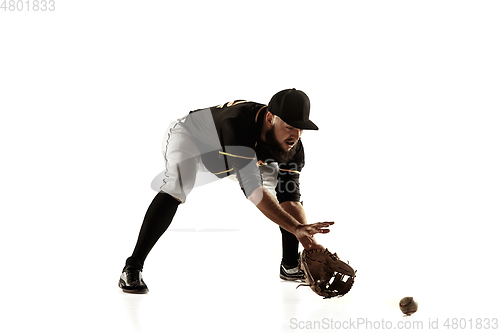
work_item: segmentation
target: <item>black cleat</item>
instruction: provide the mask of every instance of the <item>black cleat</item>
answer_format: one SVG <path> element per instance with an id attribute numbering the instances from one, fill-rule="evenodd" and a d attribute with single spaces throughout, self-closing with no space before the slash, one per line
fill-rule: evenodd
<path id="1" fill-rule="evenodd" d="M 280 268 L 280 278 L 287 281 L 296 281 L 305 282 L 305 276 L 303 272 L 299 269 L 299 266 L 288 268 L 290 267 L 286 267 L 283 263 L 281 263 Z"/>
<path id="2" fill-rule="evenodd" d="M 118 286 L 126 293 L 143 294 L 148 293 L 148 289 L 142 277 L 142 271 L 138 269 L 130 267 L 125 267 L 120 278 Z"/>

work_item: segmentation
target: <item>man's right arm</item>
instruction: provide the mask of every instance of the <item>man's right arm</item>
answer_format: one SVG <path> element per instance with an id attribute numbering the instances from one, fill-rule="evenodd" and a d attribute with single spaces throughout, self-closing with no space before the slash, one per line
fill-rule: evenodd
<path id="1" fill-rule="evenodd" d="M 294 234 L 306 250 L 311 250 L 316 248 L 323 249 L 323 248 L 314 238 L 314 234 L 319 233 L 327 233 L 331 230 L 327 229 L 334 222 L 325 222 L 310 224 L 302 224 L 280 206 L 278 201 L 270 194 L 266 188 L 262 186 L 253 191 L 253 192 L 248 199 L 268 218 L 284 229 Z"/>

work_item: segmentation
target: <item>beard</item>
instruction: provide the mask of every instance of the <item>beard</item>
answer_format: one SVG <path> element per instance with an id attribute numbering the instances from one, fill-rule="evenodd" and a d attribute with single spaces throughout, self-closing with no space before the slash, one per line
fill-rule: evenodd
<path id="1" fill-rule="evenodd" d="M 296 153 L 297 143 L 289 150 L 285 150 L 277 140 L 275 131 L 274 126 L 265 134 L 266 144 L 270 152 L 276 160 L 277 162 L 282 163 L 287 163 L 292 160 Z"/>

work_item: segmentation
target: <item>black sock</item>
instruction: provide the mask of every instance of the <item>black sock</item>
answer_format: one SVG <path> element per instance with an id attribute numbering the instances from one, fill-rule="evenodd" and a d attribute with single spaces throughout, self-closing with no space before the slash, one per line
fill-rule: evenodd
<path id="1" fill-rule="evenodd" d="M 149 253 L 158 240 L 169 227 L 180 203 L 180 202 L 167 193 L 159 192 L 152 201 L 145 215 L 135 248 L 131 257 L 127 258 L 126 266 L 130 266 L 142 270 L 144 262 Z"/>
<path id="2" fill-rule="evenodd" d="M 282 234 L 282 255 L 283 253 L 282 261 L 283 265 L 288 269 L 298 266 L 298 254 L 299 242 L 295 235 L 291 233 L 280 227 L 280 230 Z"/>

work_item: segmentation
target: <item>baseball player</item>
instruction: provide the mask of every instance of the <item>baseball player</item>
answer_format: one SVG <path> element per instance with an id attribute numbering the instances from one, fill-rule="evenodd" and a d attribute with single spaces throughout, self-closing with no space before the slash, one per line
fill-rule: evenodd
<path id="1" fill-rule="evenodd" d="M 167 130 L 163 141 L 165 164 L 165 170 L 152 181 L 152 188 L 158 192 L 148 208 L 132 255 L 127 259 L 119 281 L 119 287 L 126 293 L 147 293 L 148 289 L 142 277 L 142 271 L 145 260 L 152 248 L 169 226 L 179 205 L 184 203 L 192 189 L 217 179 L 231 177 L 237 179 L 245 196 L 269 219 L 279 225 L 282 236 L 282 259 L 280 267 L 280 277 L 285 280 L 303 280 L 304 276 L 298 267 L 298 250 L 300 242 L 305 250 L 324 249 L 314 238 L 315 233 L 328 233 L 331 222 L 307 224 L 306 216 L 300 198 L 299 176 L 305 162 L 304 148 L 300 138 L 304 130 L 318 130 L 317 126 L 309 119 L 310 103 L 308 96 L 300 90 L 286 89 L 275 94 L 267 105 L 241 100 L 191 112 L 186 116 L 172 123 Z"/>

